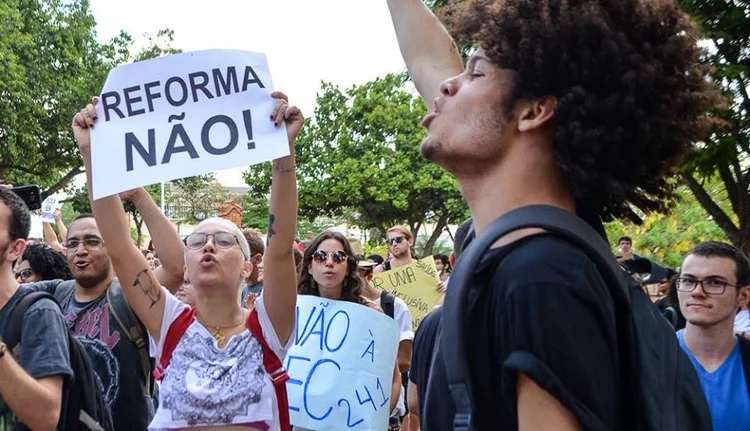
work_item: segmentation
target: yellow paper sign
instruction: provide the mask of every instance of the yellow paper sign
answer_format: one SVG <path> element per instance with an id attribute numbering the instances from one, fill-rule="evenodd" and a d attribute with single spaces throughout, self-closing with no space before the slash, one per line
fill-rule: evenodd
<path id="1" fill-rule="evenodd" d="M 410 264 L 375 275 L 373 279 L 374 285 L 378 288 L 392 293 L 403 300 L 409 308 L 412 316 L 412 324 L 414 331 L 418 327 L 422 320 L 437 304 L 441 295 L 437 290 L 439 280 L 433 257 L 429 256 Z"/>

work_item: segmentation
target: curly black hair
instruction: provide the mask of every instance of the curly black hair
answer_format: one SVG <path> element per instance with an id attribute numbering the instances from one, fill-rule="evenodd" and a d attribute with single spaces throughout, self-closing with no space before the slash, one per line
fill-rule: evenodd
<path id="1" fill-rule="evenodd" d="M 298 294 L 320 296 L 318 286 L 309 270 L 312 260 L 312 256 L 323 241 L 330 239 L 334 239 L 341 243 L 342 249 L 347 255 L 347 272 L 343 282 L 341 300 L 360 304 L 364 304 L 361 294 L 363 288 L 361 279 L 358 272 L 358 263 L 350 244 L 346 237 L 340 233 L 327 230 L 316 237 L 305 250 L 300 269 L 300 274 L 298 284 Z"/>
<path id="2" fill-rule="evenodd" d="M 66 257 L 60 253 L 45 245 L 28 246 L 23 254 L 22 259 L 28 261 L 30 267 L 33 272 L 40 276 L 42 280 L 53 280 L 58 279 L 65 280 L 69 280 L 73 279 Z"/>
<path id="3" fill-rule="evenodd" d="M 674 182 L 668 179 L 683 157 L 715 124 L 708 112 L 722 101 L 720 91 L 706 79 L 707 67 L 701 64 L 696 25 L 674 0 L 475 0 L 468 3 L 454 2 L 441 11 L 442 18 L 459 43 L 479 42 L 487 57 L 497 66 L 513 72 L 515 84 L 509 102 L 554 95 L 558 102 L 554 122 L 554 150 L 557 163 L 576 200 L 606 220 L 616 217 L 632 217 L 631 204 L 646 212 L 668 210 L 668 201 L 674 197 Z M 503 107 L 507 118 L 512 105 Z"/>

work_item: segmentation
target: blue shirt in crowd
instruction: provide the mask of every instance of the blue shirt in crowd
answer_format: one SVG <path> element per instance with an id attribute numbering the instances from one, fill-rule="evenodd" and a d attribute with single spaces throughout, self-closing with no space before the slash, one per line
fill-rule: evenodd
<path id="1" fill-rule="evenodd" d="M 695 367 L 705 394 L 711 414 L 714 431 L 745 430 L 750 430 L 750 396 L 743 369 L 739 343 L 736 343 L 734 348 L 722 365 L 713 372 L 707 372 L 686 346 L 682 329 L 677 334 L 681 346 L 688 356 Z"/>

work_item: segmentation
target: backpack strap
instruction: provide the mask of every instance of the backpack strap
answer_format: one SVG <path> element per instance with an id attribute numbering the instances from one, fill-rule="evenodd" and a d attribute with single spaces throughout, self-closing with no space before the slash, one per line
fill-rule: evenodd
<path id="1" fill-rule="evenodd" d="M 269 375 L 275 388 L 276 395 L 279 411 L 280 427 L 281 431 L 291 431 L 288 397 L 287 394 L 286 382 L 290 379 L 279 358 L 269 346 L 262 333 L 262 329 L 258 317 L 257 309 L 253 309 L 247 319 L 246 324 L 251 333 L 258 341 L 261 345 L 263 354 L 263 364 L 266 371 Z"/>
<path id="2" fill-rule="evenodd" d="M 449 386 L 456 410 L 453 426 L 455 431 L 464 431 L 475 428 L 472 413 L 475 404 L 472 394 L 470 369 L 467 350 L 467 337 L 470 333 L 467 321 L 469 290 L 473 283 L 473 277 L 484 255 L 497 240 L 514 231 L 529 228 L 541 228 L 561 238 L 584 251 L 597 266 L 617 305 L 624 304 L 629 310 L 629 295 L 624 277 L 608 245 L 602 236 L 584 221 L 568 211 L 547 205 L 533 205 L 514 210 L 498 218 L 470 243 L 465 246 L 451 275 L 443 307 L 441 337 L 442 349 Z"/>
<path id="3" fill-rule="evenodd" d="M 391 293 L 384 290 L 381 293 L 381 307 L 386 315 L 393 319 L 394 317 L 395 299 L 395 295 L 391 294 Z"/>
<path id="4" fill-rule="evenodd" d="M 47 292 L 37 291 L 28 294 L 24 297 L 16 304 L 11 312 L 8 324 L 2 338 L 10 352 L 21 342 L 23 321 L 26 313 L 30 307 L 38 301 L 44 299 L 49 299 L 57 304 L 55 298 Z"/>
<path id="5" fill-rule="evenodd" d="M 162 352 L 157 365 L 153 373 L 154 378 L 158 381 L 161 381 L 168 366 L 172 355 L 177 345 L 187 330 L 194 320 L 196 312 L 196 308 L 192 307 L 184 310 L 172 323 L 168 329 L 163 343 Z"/>
<path id="6" fill-rule="evenodd" d="M 143 372 L 146 377 L 146 390 L 145 395 L 150 398 L 151 394 L 153 381 L 152 382 L 151 361 L 148 349 L 146 331 L 142 324 L 135 316 L 125 297 L 118 279 L 113 279 L 106 293 L 108 305 L 110 313 L 115 319 L 121 328 L 126 332 L 129 339 L 136 347 L 138 351 L 142 367 Z"/>
<path id="7" fill-rule="evenodd" d="M 54 298 L 58 304 L 62 307 L 71 300 L 75 291 L 76 281 L 74 280 L 67 280 L 59 283 L 54 291 Z"/>
<path id="8" fill-rule="evenodd" d="M 739 340 L 740 351 L 743 367 L 745 379 L 749 396 L 750 394 L 750 341 L 742 336 L 738 336 Z"/>

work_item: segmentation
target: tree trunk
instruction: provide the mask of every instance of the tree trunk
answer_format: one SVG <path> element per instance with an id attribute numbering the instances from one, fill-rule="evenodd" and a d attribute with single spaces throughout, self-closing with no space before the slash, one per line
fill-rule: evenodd
<path id="1" fill-rule="evenodd" d="M 84 172 L 83 167 L 79 167 L 70 171 L 65 175 L 58 181 L 53 185 L 46 190 L 42 192 L 41 199 L 43 200 L 52 195 L 63 189 L 67 185 L 78 175 Z"/>
<path id="2" fill-rule="evenodd" d="M 143 220 L 140 216 L 136 216 L 134 213 L 133 217 L 136 227 L 136 244 L 138 248 L 142 248 L 143 235 L 142 228 L 143 224 Z"/>
<path id="3" fill-rule="evenodd" d="M 741 212 L 737 214 L 739 222 L 737 226 L 728 215 L 714 202 L 710 196 L 698 181 L 690 175 L 684 174 L 682 178 L 688 186 L 693 194 L 704 209 L 724 232 L 730 241 L 735 247 L 739 248 L 746 254 L 750 254 L 750 216 L 745 209 L 746 205 L 747 196 L 740 195 L 747 192 L 741 189 L 725 183 L 728 193 L 732 190 L 736 191 L 736 195 L 729 197 L 732 202 Z M 726 174 L 721 176 L 723 181 L 727 181 L 728 178 Z"/>
<path id="4" fill-rule="evenodd" d="M 422 255 L 424 256 L 428 256 L 433 254 L 433 249 L 436 242 L 439 238 L 443 231 L 447 225 L 447 214 L 441 214 L 435 227 L 431 235 L 427 241 L 423 250 Z"/>

